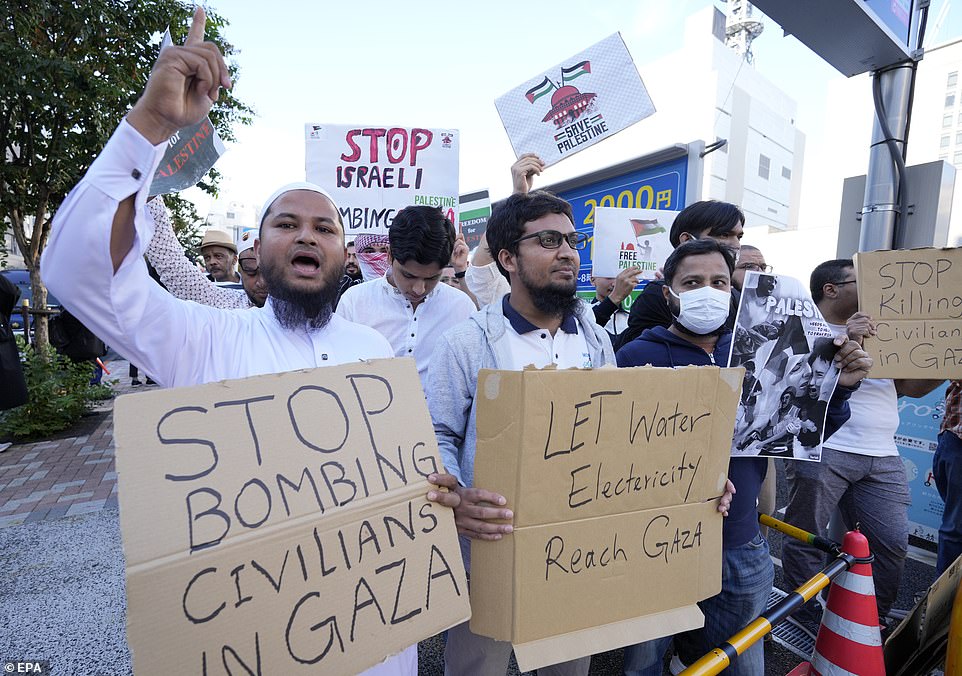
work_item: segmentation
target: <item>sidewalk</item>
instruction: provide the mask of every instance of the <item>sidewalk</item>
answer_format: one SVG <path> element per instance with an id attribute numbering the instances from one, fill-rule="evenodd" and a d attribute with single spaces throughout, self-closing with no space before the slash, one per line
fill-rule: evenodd
<path id="1" fill-rule="evenodd" d="M 92 432 L 82 421 L 79 427 L 87 432 L 75 436 L 24 444 L 15 444 L 0 455 L 0 528 L 98 511 L 106 507 L 117 508 L 117 487 L 114 460 L 113 427 L 113 399 L 101 403 L 91 413 L 101 419 Z M 117 380 L 114 389 L 117 395 L 153 389 L 145 386 L 132 389 L 128 375 L 128 361 L 117 359 L 106 364 L 113 375 L 103 377 L 105 381 Z"/>

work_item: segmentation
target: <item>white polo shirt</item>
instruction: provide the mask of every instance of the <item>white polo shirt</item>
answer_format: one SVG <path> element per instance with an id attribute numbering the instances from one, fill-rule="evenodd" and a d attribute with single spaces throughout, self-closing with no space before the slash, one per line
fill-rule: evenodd
<path id="1" fill-rule="evenodd" d="M 387 339 L 397 357 L 414 357 L 423 386 L 426 380 L 431 356 L 438 338 L 446 329 L 462 321 L 476 311 L 474 304 L 465 293 L 440 282 L 415 309 L 401 292 L 387 281 L 386 276 L 350 287 L 341 297 L 335 313 L 344 319 L 373 328 Z"/>
<path id="2" fill-rule="evenodd" d="M 591 357 L 585 337 L 578 331 L 578 324 L 574 315 L 568 315 L 563 318 L 561 326 L 554 336 L 547 330 L 536 327 L 513 308 L 510 304 L 510 293 L 501 299 L 506 331 L 504 339 L 508 341 L 512 362 L 509 368 L 522 369 L 530 364 L 540 369 L 552 363 L 559 368 L 593 368 Z"/>

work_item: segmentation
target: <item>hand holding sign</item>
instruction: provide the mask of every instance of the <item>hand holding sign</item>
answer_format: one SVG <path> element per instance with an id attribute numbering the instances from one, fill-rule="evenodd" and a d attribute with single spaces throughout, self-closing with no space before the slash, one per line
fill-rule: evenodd
<path id="1" fill-rule="evenodd" d="M 455 522 L 459 534 L 473 539 L 488 540 L 500 540 L 503 534 L 511 533 L 514 527 L 510 524 L 496 523 L 497 520 L 513 520 L 513 514 L 510 510 L 501 508 L 508 502 L 504 497 L 496 493 L 484 489 L 463 487 L 457 486 L 455 490 L 461 498 L 460 503 L 455 509 Z"/>
<path id="2" fill-rule="evenodd" d="M 835 363 L 840 371 L 838 384 L 849 387 L 856 385 L 867 376 L 873 364 L 873 360 L 861 347 L 857 341 L 847 339 L 844 334 L 834 337 L 834 344 L 840 348 L 835 356 Z"/>
<path id="3" fill-rule="evenodd" d="M 200 121 L 207 115 L 221 87 L 231 88 L 231 83 L 228 68 L 218 47 L 213 43 L 204 41 L 206 15 L 199 6 L 195 12 L 190 30 L 183 46 L 169 46 L 162 51 L 152 71 L 145 91 L 127 117 L 128 122 L 151 142 L 157 144 L 167 140 L 177 130 Z"/>
<path id="4" fill-rule="evenodd" d="M 526 194 L 533 188 L 533 176 L 541 174 L 545 167 L 544 163 L 535 153 L 523 153 L 511 167 L 513 192 L 519 194 Z"/>
<path id="5" fill-rule="evenodd" d="M 866 336 L 872 336 L 876 335 L 876 324 L 868 314 L 861 312 L 855 312 L 847 321 L 846 327 L 848 336 L 851 340 L 857 341 L 860 345 Z"/>

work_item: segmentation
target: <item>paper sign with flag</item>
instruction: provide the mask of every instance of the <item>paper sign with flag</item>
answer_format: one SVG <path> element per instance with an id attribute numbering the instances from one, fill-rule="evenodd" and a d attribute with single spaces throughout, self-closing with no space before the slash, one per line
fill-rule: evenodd
<path id="1" fill-rule="evenodd" d="M 179 192 L 197 184 L 200 180 L 214 165 L 221 155 L 225 152 L 225 148 L 208 116 L 201 122 L 178 130 L 169 138 L 165 154 L 156 171 L 149 189 L 150 196 Z M 172 44 L 169 28 L 161 41 L 161 49 Z"/>
<path id="2" fill-rule="evenodd" d="M 486 231 L 487 223 L 491 213 L 491 206 L 489 193 L 486 189 L 472 193 L 463 194 L 459 197 L 460 209 L 460 229 L 470 250 L 474 252 Z"/>
<path id="3" fill-rule="evenodd" d="M 539 74 L 496 100 L 496 106 L 516 154 L 535 152 L 549 165 L 592 145 L 654 113 L 655 109 L 621 36 L 616 33 L 562 63 Z"/>
<path id="4" fill-rule="evenodd" d="M 656 273 L 673 250 L 669 237 L 671 225 L 679 212 L 675 211 L 650 209 L 626 209 L 599 207 L 595 209 L 595 225 L 592 255 L 593 275 L 597 277 L 615 277 L 623 270 L 636 265 L 641 269 L 640 279 L 649 281 L 656 278 Z"/>

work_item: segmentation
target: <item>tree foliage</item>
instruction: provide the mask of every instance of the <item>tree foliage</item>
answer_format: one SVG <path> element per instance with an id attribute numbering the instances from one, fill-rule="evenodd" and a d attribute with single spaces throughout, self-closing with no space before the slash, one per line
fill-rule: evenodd
<path id="1" fill-rule="evenodd" d="M 45 305 L 47 295 L 39 276 L 39 257 L 46 243 L 52 217 L 70 189 L 78 182 L 142 91 L 158 54 L 163 31 L 169 24 L 173 40 L 180 44 L 186 35 L 194 5 L 174 0 L 0 0 L 5 7 L 0 41 L 0 135 L 0 234 L 10 226 L 31 275 L 35 307 Z M 233 125 L 250 123 L 253 110 L 224 90 L 209 115 L 223 141 L 234 141 Z M 220 45 L 236 82 L 238 67 L 231 57 L 236 51 L 221 33 L 228 23 L 215 13 L 208 13 L 206 38 Z M 192 206 L 174 195 L 165 198 L 181 225 L 197 221 Z M 216 195 L 218 174 L 213 170 L 199 182 L 199 188 Z M 37 343 L 46 344 L 46 322 L 38 322 Z"/>

